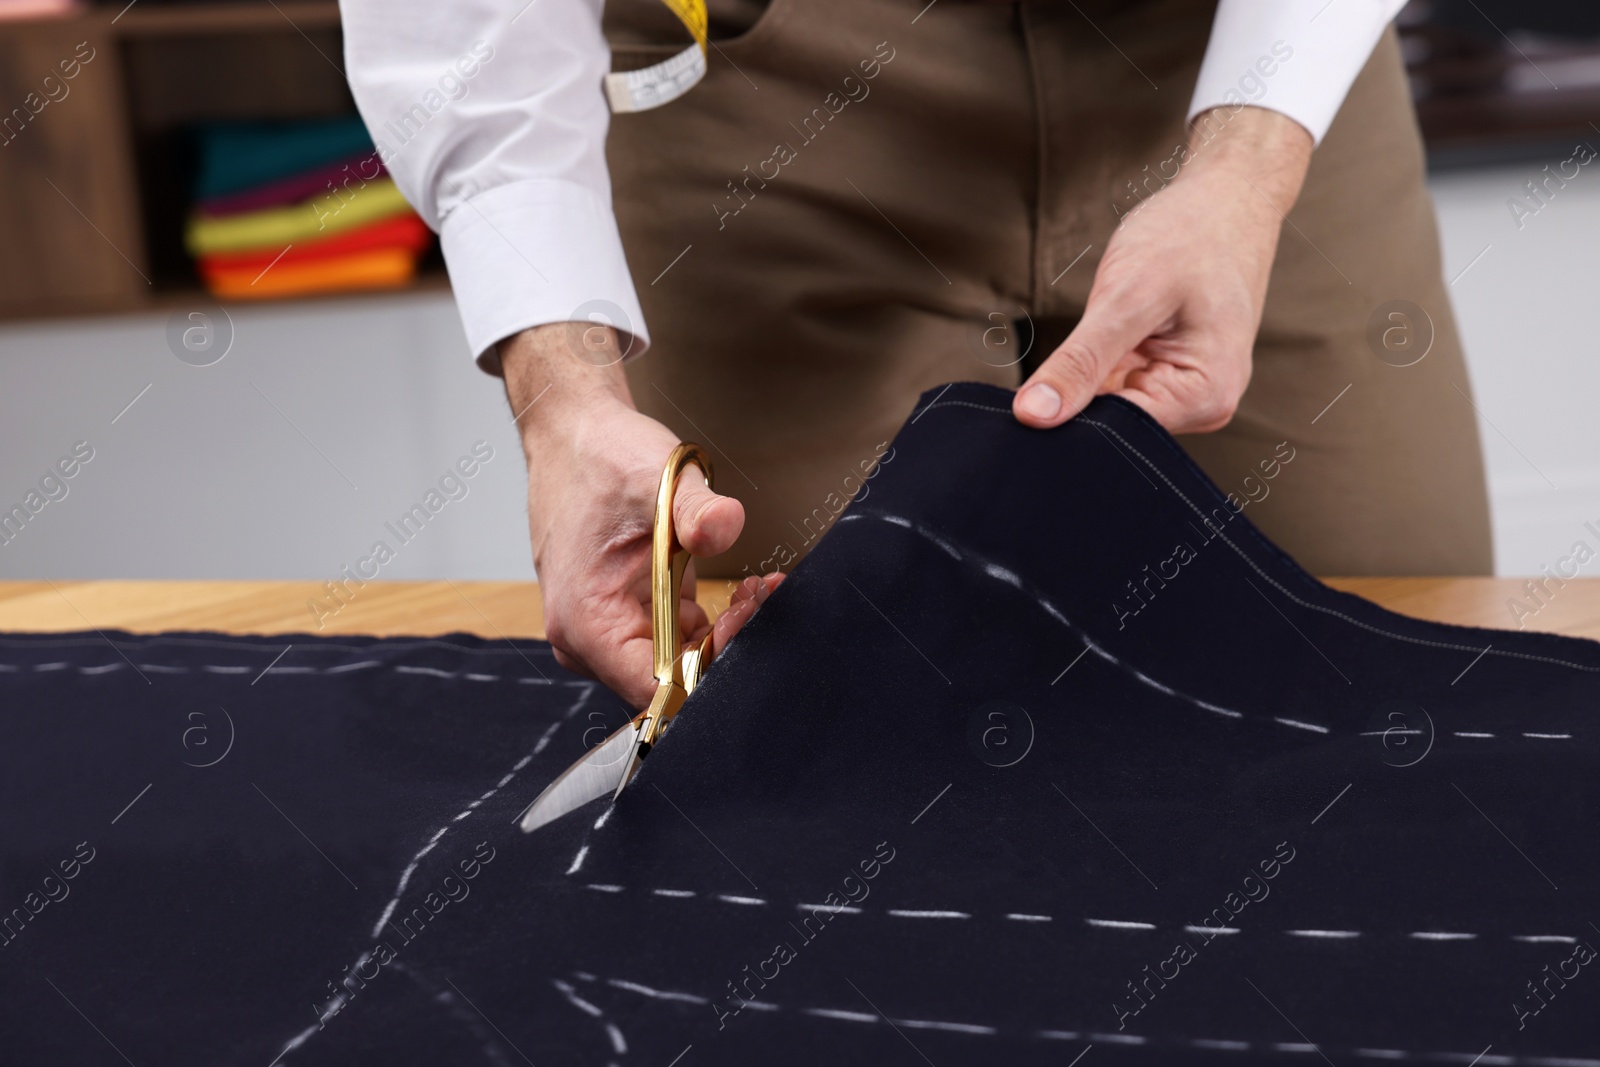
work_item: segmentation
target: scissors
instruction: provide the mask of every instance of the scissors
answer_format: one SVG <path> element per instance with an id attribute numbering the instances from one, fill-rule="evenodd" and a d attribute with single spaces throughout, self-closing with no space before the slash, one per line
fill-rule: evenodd
<path id="1" fill-rule="evenodd" d="M 680 648 L 679 604 L 684 572 L 690 557 L 677 540 L 672 515 L 677 482 L 684 469 L 692 464 L 699 468 L 709 489 L 714 475 L 709 457 L 699 445 L 686 442 L 677 446 L 667 459 L 658 490 L 653 524 L 651 568 L 653 664 L 657 688 L 649 706 L 577 761 L 553 781 L 519 817 L 519 826 L 528 833 L 606 794 L 619 797 L 699 681 L 712 658 L 712 637 L 708 634 L 702 641 Z"/>

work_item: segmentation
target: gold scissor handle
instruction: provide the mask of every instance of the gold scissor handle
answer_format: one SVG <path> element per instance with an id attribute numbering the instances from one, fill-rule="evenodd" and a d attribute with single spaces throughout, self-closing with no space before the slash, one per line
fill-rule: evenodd
<path id="1" fill-rule="evenodd" d="M 684 651 L 680 643 L 680 598 L 684 573 L 690 559 L 676 537 L 673 515 L 675 494 L 679 479 L 686 467 L 692 464 L 699 467 L 708 488 L 713 484 L 713 470 L 711 460 L 703 448 L 695 443 L 685 442 L 678 445 L 669 456 L 659 485 L 654 518 L 652 544 L 652 640 L 655 677 L 660 684 L 684 683 Z"/>
<path id="2" fill-rule="evenodd" d="M 668 458 L 659 486 L 653 525 L 651 578 L 652 600 L 652 639 L 656 694 L 640 717 L 637 747 L 617 793 L 627 784 L 639 761 L 649 752 L 690 692 L 696 687 L 711 657 L 712 637 L 708 634 L 699 644 L 686 648 L 681 645 L 680 596 L 689 556 L 677 539 L 673 521 L 673 507 L 678 480 L 687 465 L 698 465 L 709 489 L 713 476 L 710 458 L 699 445 L 686 442 L 677 446 Z"/>

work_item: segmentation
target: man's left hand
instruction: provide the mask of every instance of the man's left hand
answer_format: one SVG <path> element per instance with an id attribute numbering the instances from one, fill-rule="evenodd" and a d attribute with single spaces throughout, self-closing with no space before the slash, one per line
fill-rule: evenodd
<path id="1" fill-rule="evenodd" d="M 1012 411 L 1023 424 L 1046 429 L 1068 420 L 1100 393 L 1114 393 L 1138 404 L 1172 433 L 1209 432 L 1228 424 L 1250 380 L 1252 350 L 1282 223 L 1299 192 L 1314 147 L 1310 134 L 1295 121 L 1270 110 L 1246 107 L 1235 113 L 1223 108 L 1199 116 L 1194 129 L 1216 131 L 1207 144 L 1193 144 L 1178 176 L 1122 219 L 1101 259 L 1082 319 L 1070 335 L 1027 381 L 1015 398 Z"/>

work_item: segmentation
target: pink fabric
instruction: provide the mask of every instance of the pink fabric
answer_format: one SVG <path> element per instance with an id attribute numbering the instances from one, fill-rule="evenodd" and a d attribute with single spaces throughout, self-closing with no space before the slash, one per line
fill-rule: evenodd
<path id="1" fill-rule="evenodd" d="M 346 180 L 369 181 L 386 173 L 374 150 L 326 164 L 318 168 L 239 192 L 202 200 L 199 206 L 202 213 L 215 217 L 235 215 L 298 202 L 329 191 L 330 187 L 337 188 Z"/>

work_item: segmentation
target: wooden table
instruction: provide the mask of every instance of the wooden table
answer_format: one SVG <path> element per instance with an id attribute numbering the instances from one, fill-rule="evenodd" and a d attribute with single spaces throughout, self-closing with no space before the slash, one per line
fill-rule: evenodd
<path id="1" fill-rule="evenodd" d="M 147 632 L 181 629 L 246 634 L 319 633 L 324 635 L 429 636 L 461 631 L 489 638 L 540 638 L 545 634 L 542 604 L 537 584 L 505 582 L 372 582 L 336 613 L 323 617 L 321 629 L 307 602 L 328 596 L 318 582 L 62 581 L 56 582 L 0 582 L 0 631 L 53 632 L 107 629 Z M 1366 597 L 1396 612 L 1432 620 L 1497 628 L 1516 627 L 1507 600 L 1518 596 L 1529 604 L 1522 579 L 1462 578 L 1354 578 L 1328 580 L 1334 587 Z M 1525 620 L 1525 628 L 1600 639 L 1600 579 L 1577 579 L 1554 591 L 1546 606 Z M 725 604 L 725 582 L 701 582 L 699 599 L 714 616 Z"/>

